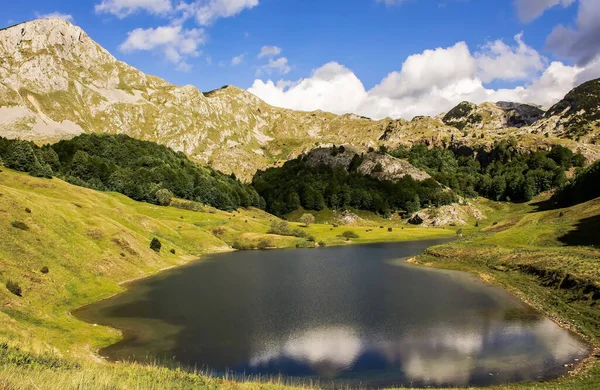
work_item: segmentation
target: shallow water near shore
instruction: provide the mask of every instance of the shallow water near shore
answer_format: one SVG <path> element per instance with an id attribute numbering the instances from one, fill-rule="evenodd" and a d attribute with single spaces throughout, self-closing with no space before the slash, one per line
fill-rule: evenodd
<path id="1" fill-rule="evenodd" d="M 443 240 L 306 249 L 239 252 L 212 255 L 200 261 L 131 283 L 127 292 L 83 308 L 74 313 L 80 319 L 121 329 L 124 335 L 123 340 L 100 351 L 101 355 L 113 360 L 169 360 L 221 374 L 227 371 L 249 375 L 279 375 L 300 380 L 318 380 L 322 383 L 358 385 L 374 388 L 388 386 L 476 386 L 554 378 L 567 372 L 566 366 L 586 356 L 589 348 L 581 340 L 503 290 L 487 285 L 464 273 L 428 269 L 410 265 L 397 260 L 418 254 Z"/>

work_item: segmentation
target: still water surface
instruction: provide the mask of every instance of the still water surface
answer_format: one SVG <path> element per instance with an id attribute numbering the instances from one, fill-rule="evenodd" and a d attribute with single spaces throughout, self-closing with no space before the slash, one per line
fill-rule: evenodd
<path id="1" fill-rule="evenodd" d="M 84 308 L 75 313 L 79 318 L 124 330 L 124 340 L 101 351 L 102 355 L 114 360 L 174 359 L 179 362 L 220 372 L 229 370 L 249 374 L 280 374 L 297 378 L 319 378 L 322 383 L 349 383 L 372 387 L 395 385 L 430 386 L 488 385 L 555 377 L 566 372 L 564 365 L 586 356 L 587 348 L 580 340 L 502 290 L 484 284 L 466 274 L 427 269 L 406 264 L 398 259 L 418 254 L 437 241 L 415 242 L 308 249 L 240 252 L 221 254 L 130 284 L 126 293 Z"/>

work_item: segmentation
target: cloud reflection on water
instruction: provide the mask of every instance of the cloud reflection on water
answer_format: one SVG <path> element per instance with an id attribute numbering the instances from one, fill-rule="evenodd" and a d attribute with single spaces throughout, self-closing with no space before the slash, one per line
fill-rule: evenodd
<path id="1" fill-rule="evenodd" d="M 358 365 L 369 365 L 373 373 L 381 376 L 383 371 L 399 380 L 403 383 L 430 386 L 450 384 L 457 385 L 468 385 L 476 377 L 495 376 L 513 381 L 534 380 L 541 376 L 548 365 L 568 363 L 575 356 L 585 353 L 587 347 L 548 319 L 540 318 L 535 321 L 515 322 L 508 326 L 500 321 L 493 321 L 478 327 L 461 324 L 441 324 L 435 327 L 411 330 L 398 339 L 390 340 L 384 335 L 361 336 L 358 330 L 345 325 L 314 328 L 292 334 L 286 339 L 278 342 L 273 340 L 257 343 L 257 350 L 249 364 L 254 370 L 266 367 L 288 371 L 292 364 L 304 367 L 313 375 L 329 378 L 333 378 L 356 369 Z"/>

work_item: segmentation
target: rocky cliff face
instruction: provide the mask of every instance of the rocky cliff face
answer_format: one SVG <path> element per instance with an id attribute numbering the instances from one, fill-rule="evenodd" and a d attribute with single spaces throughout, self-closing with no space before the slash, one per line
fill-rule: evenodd
<path id="1" fill-rule="evenodd" d="M 600 79 L 596 79 L 587 82 L 577 87 L 568 93 L 565 98 L 549 109 L 544 118 L 533 125 L 533 131 L 558 137 L 574 139 L 580 141 L 597 144 L 600 143 Z"/>
<path id="2" fill-rule="evenodd" d="M 442 120 L 446 125 L 453 126 L 460 130 L 471 129 L 492 129 L 519 128 L 531 125 L 540 119 L 544 117 L 545 111 L 538 107 L 532 105 L 508 102 L 489 103 L 485 103 L 478 105 L 468 102 L 462 102 L 447 113 Z"/>
<path id="3" fill-rule="evenodd" d="M 355 168 L 356 172 L 379 179 L 393 181 L 398 180 L 406 176 L 410 176 L 417 181 L 422 181 L 431 177 L 428 173 L 415 167 L 406 160 L 395 158 L 386 154 L 381 154 L 374 152 L 362 153 L 360 150 L 348 146 L 334 149 L 332 148 L 320 148 L 313 150 L 306 155 L 306 161 L 309 166 L 316 167 L 320 165 L 324 165 L 334 168 L 341 168 L 350 171 L 353 160 L 358 159 Z"/>
<path id="4" fill-rule="evenodd" d="M 278 164 L 316 147 L 337 144 L 350 144 L 364 150 L 384 144 L 390 147 L 426 142 L 431 145 L 490 143 L 499 137 L 520 136 L 536 141 L 551 142 L 542 133 L 508 127 L 511 121 L 484 119 L 483 124 L 472 127 L 485 137 L 473 131 L 467 136 L 453 124 L 444 123 L 440 118 L 416 118 L 411 121 L 387 119 L 376 121 L 350 114 L 339 116 L 323 112 L 302 112 L 272 107 L 246 91 L 230 86 L 205 94 L 192 86 L 175 86 L 159 78 L 148 75 L 116 59 L 78 27 L 59 19 L 41 19 L 0 30 L 0 136 L 32 140 L 41 143 L 72 137 L 83 132 L 124 133 L 137 138 L 161 143 L 226 173 L 234 172 L 238 177 L 248 179 L 259 169 Z M 570 148 L 577 149 L 581 144 L 562 139 Z M 596 154 L 595 146 L 588 146 L 591 151 Z"/>

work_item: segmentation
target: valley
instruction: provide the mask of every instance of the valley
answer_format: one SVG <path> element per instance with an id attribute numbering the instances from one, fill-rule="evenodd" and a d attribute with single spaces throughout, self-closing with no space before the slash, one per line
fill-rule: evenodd
<path id="1" fill-rule="evenodd" d="M 177 86 L 121 62 L 70 21 L 44 17 L 0 30 L 0 321 L 0 389 L 65 389 L 326 388 L 319 378 L 331 378 L 361 362 L 356 378 L 376 366 L 380 370 L 370 383 L 374 386 L 493 386 L 500 389 L 595 389 L 600 387 L 600 235 L 600 78 L 582 83 L 551 107 L 509 102 L 463 103 L 434 117 L 373 119 L 353 114 L 338 115 L 322 111 L 305 112 L 271 106 L 245 90 L 230 86 L 204 93 L 192 85 Z M 212 376 L 211 361 L 222 371 L 239 360 L 242 371 L 263 367 L 248 378 L 238 373 Z M 414 328 L 431 328 L 416 345 L 401 337 Z M 417 306 L 429 299 L 425 306 L 445 311 L 444 299 L 454 304 L 443 319 Z M 97 305 L 101 308 L 84 323 L 74 312 Z M 510 371 L 498 361 L 532 363 L 527 370 Z M 180 303 L 186 312 L 149 310 Z M 569 348 L 548 348 L 552 339 L 562 339 Z M 447 359 L 435 359 L 433 351 L 446 348 Z M 191 339 L 213 353 L 188 347 Z M 219 340 L 208 337 L 216 328 L 225 334 Z M 489 333 L 495 341 L 472 345 Z M 470 309 L 477 306 L 466 319 L 453 315 Z M 285 313 L 290 322 L 276 322 L 277 313 Z M 111 302 L 121 309 L 104 316 Z M 459 378 L 443 374 L 449 370 L 463 372 Z M 140 345 L 118 352 L 127 341 Z M 100 357 L 106 349 L 114 352 L 110 360 Z M 361 316 L 372 309 L 377 321 Z M 287 372 L 299 376 L 297 381 L 280 375 Z M 398 351 L 414 348 L 409 358 Z M 402 375 L 392 369 L 401 360 Z M 306 329 L 317 329 L 315 341 Z M 465 365 L 448 368 L 456 359 Z M 193 356 L 186 362 L 173 356 Z M 407 312 L 413 323 L 401 319 Z"/>

